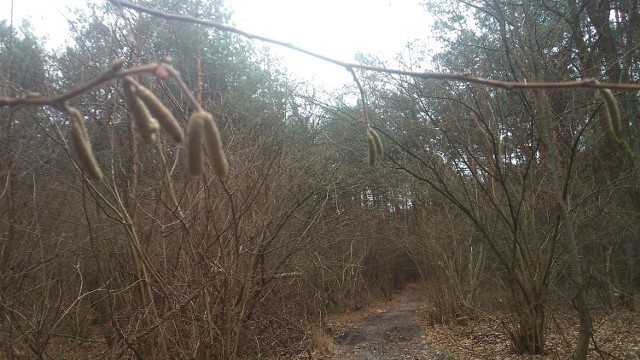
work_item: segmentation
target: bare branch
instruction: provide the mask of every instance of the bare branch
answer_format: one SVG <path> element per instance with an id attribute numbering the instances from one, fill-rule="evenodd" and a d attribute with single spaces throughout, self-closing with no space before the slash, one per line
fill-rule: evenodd
<path id="1" fill-rule="evenodd" d="M 228 25 L 213 21 L 201 19 L 185 15 L 169 13 L 119 0 L 107 0 L 112 4 L 124 7 L 160 18 L 196 24 L 214 28 L 218 30 L 234 33 L 252 40 L 257 40 L 281 46 L 345 68 L 349 72 L 355 69 L 407 76 L 428 80 L 450 81 L 475 84 L 511 90 L 530 89 L 559 89 L 582 88 L 604 88 L 624 90 L 640 90 L 640 84 L 629 84 L 601 83 L 591 78 L 576 81 L 558 82 L 518 82 L 504 81 L 473 77 L 466 73 L 450 73 L 418 72 L 395 69 L 390 69 L 353 63 L 345 62 L 314 52 L 305 49 L 290 43 L 248 32 Z"/>
<path id="2" fill-rule="evenodd" d="M 110 67 L 91 81 L 80 85 L 60 95 L 49 97 L 38 94 L 31 94 L 18 98 L 0 96 L 0 107 L 10 106 L 31 105 L 39 105 L 56 106 L 68 100 L 99 87 L 104 84 L 123 77 L 143 73 L 154 73 L 158 68 L 168 66 L 165 62 L 152 63 L 132 68 L 121 70 L 122 63 L 119 59 L 114 61 Z"/>

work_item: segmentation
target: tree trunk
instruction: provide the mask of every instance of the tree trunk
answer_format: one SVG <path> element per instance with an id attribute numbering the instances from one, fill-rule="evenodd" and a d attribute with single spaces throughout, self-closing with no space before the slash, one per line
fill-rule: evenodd
<path id="1" fill-rule="evenodd" d="M 538 117 L 541 140 L 547 154 L 545 160 L 552 192 L 561 225 L 561 230 L 567 249 L 571 270 L 571 277 L 576 294 L 575 303 L 578 313 L 580 327 L 575 359 L 586 360 L 592 329 L 591 317 L 587 302 L 586 293 L 587 289 L 583 281 L 581 261 L 572 220 L 569 213 L 562 189 L 557 162 L 557 150 L 551 124 L 552 114 L 548 99 L 544 93 L 537 91 L 536 96 L 541 115 Z"/>

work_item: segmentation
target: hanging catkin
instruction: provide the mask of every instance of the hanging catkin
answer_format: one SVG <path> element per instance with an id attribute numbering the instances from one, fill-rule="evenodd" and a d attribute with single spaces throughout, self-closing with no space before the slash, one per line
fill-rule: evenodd
<path id="1" fill-rule="evenodd" d="M 634 158 L 635 154 L 627 142 L 620 137 L 622 131 L 621 127 L 622 121 L 618 103 L 611 91 L 608 89 L 602 88 L 598 90 L 605 101 L 608 122 L 602 125 L 607 127 L 604 131 L 610 133 L 612 138 L 616 141 L 618 146 L 622 152 L 630 158 Z"/>
<path id="2" fill-rule="evenodd" d="M 200 175 L 202 173 L 204 156 L 202 147 L 203 143 L 203 135 L 204 121 L 202 116 L 195 116 L 195 112 L 191 117 L 189 123 L 189 128 L 187 150 L 189 170 L 192 176 Z"/>
<path id="3" fill-rule="evenodd" d="M 124 90 L 125 102 L 135 124 L 135 128 L 139 133 L 143 140 L 148 143 L 154 140 L 159 129 L 158 121 L 152 117 L 146 105 L 142 101 L 136 92 L 133 84 L 125 79 L 124 84 Z"/>
<path id="4" fill-rule="evenodd" d="M 184 134 L 182 129 L 170 110 L 148 89 L 144 86 L 138 85 L 135 89 L 136 93 L 147 107 L 152 116 L 156 119 L 164 131 L 171 136 L 172 139 L 177 143 L 182 143 L 184 140 Z"/>
<path id="5" fill-rule="evenodd" d="M 197 117 L 202 119 L 204 127 L 204 136 L 205 146 L 213 168 L 216 175 L 220 178 L 227 177 L 229 168 L 227 160 L 225 155 L 219 130 L 215 121 L 209 112 L 197 112 L 192 115 L 192 118 Z"/>
<path id="6" fill-rule="evenodd" d="M 378 155 L 378 153 L 376 147 L 376 143 L 374 138 L 370 131 L 368 131 L 367 134 L 367 144 L 368 152 L 369 166 L 374 167 L 376 163 Z"/>
<path id="7" fill-rule="evenodd" d="M 609 120 L 612 127 L 613 132 L 616 137 L 620 135 L 621 127 L 621 120 L 620 113 L 617 101 L 612 93 L 609 89 L 602 88 L 598 90 L 605 101 L 606 106 Z"/>
<path id="8" fill-rule="evenodd" d="M 86 171 L 93 180 L 100 181 L 103 179 L 103 174 L 92 151 L 90 140 L 85 126 L 82 114 L 77 109 L 70 107 L 67 112 L 71 119 L 71 134 L 72 144 L 82 168 Z"/>
<path id="9" fill-rule="evenodd" d="M 374 140 L 376 153 L 378 157 L 382 157 L 384 153 L 382 142 L 379 136 L 376 131 L 371 128 L 368 129 L 368 134 L 372 136 Z"/>

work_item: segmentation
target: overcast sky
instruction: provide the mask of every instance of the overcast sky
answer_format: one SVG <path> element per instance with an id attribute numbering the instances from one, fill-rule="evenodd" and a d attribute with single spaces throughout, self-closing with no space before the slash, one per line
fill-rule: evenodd
<path id="1" fill-rule="evenodd" d="M 232 20 L 235 26 L 247 31 L 285 41 L 339 60 L 353 62 L 357 51 L 389 58 L 403 50 L 408 41 L 427 40 L 430 21 L 419 0 L 226 0 L 226 4 L 234 13 Z M 19 19 L 30 17 L 38 35 L 48 36 L 53 47 L 63 45 L 67 27 L 65 17 L 73 14 L 68 9 L 84 5 L 87 0 L 14 0 L 14 21 L 19 24 Z M 330 87 L 350 82 L 350 75 L 342 69 L 282 48 L 273 47 L 275 54 L 283 58 L 283 62 L 295 75 L 307 78 Z M 0 18 L 9 18 L 11 0 L 1 0 Z"/>

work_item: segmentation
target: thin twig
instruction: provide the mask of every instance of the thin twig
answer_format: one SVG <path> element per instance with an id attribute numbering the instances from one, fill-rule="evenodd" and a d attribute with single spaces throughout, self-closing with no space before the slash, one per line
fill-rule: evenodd
<path id="1" fill-rule="evenodd" d="M 168 66 L 164 62 L 152 63 L 136 67 L 120 70 L 121 64 L 117 59 L 116 62 L 106 70 L 90 81 L 80 85 L 60 95 L 49 97 L 38 94 L 28 94 L 24 97 L 16 98 L 0 96 L 0 107 L 9 106 L 32 105 L 41 105 L 56 106 L 68 100 L 78 96 L 111 81 L 128 76 L 143 73 L 154 73 L 159 66 Z"/>
<path id="2" fill-rule="evenodd" d="M 194 107 L 196 112 L 202 112 L 203 110 L 200 104 L 193 95 L 186 84 L 184 82 L 179 72 L 172 67 L 166 67 L 170 75 L 176 82 L 180 88 L 183 94 L 186 95 L 189 101 Z"/>
<path id="3" fill-rule="evenodd" d="M 518 82 L 504 81 L 473 77 L 465 73 L 451 73 L 417 72 L 404 70 L 383 68 L 340 61 L 336 59 L 313 52 L 289 43 L 245 31 L 228 25 L 213 21 L 201 19 L 185 15 L 169 13 L 119 0 L 109 0 L 110 3 L 164 19 L 185 22 L 211 27 L 219 30 L 237 34 L 252 40 L 257 40 L 281 46 L 342 67 L 349 71 L 355 69 L 407 76 L 428 80 L 434 80 L 470 83 L 509 90 L 530 89 L 558 89 L 581 88 L 604 88 L 624 90 L 640 90 L 640 84 L 599 83 L 596 79 L 590 78 L 576 81 L 556 82 Z"/>
<path id="4" fill-rule="evenodd" d="M 370 127 L 369 119 L 368 115 L 366 97 L 365 91 L 358 78 L 357 75 L 353 69 L 354 68 L 350 68 L 348 69 L 352 75 L 354 82 L 356 83 L 360 93 L 362 103 L 363 119 L 363 123 L 367 131 Z"/>

